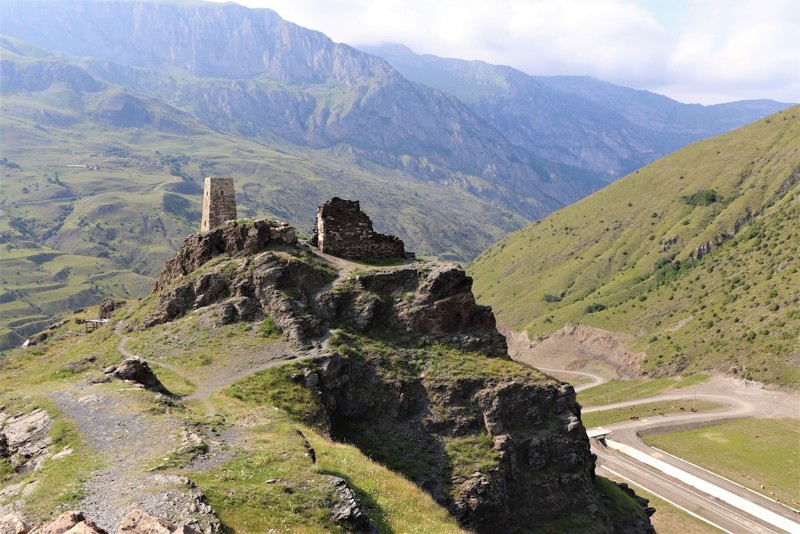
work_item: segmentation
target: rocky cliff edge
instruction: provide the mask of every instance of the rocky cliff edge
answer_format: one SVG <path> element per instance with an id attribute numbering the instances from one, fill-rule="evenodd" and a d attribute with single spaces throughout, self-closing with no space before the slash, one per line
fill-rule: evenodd
<path id="1" fill-rule="evenodd" d="M 258 221 L 250 223 L 232 222 L 213 232 L 187 238 L 176 258 L 168 262 L 155 286 L 151 310 L 133 327 L 143 329 L 194 314 L 203 314 L 222 324 L 240 321 L 269 321 L 296 345 L 311 349 L 311 358 L 296 364 L 290 380 L 312 392 L 316 408 L 295 417 L 337 439 L 352 442 L 371 457 L 406 475 L 434 497 L 462 526 L 477 532 L 525 532 L 560 527 L 591 532 L 648 532 L 652 530 L 643 507 L 621 513 L 614 501 L 623 498 L 596 483 L 592 456 L 573 388 L 508 359 L 505 339 L 499 334 L 490 308 L 476 304 L 471 289 L 472 280 L 457 264 L 405 262 L 389 267 L 373 267 L 324 256 L 297 242 L 291 229 L 278 224 Z"/>

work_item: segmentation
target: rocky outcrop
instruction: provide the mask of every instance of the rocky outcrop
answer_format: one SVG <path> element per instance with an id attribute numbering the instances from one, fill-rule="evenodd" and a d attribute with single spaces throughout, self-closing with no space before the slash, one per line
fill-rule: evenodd
<path id="1" fill-rule="evenodd" d="M 106 298 L 101 301 L 99 308 L 99 319 L 109 319 L 112 315 L 114 311 L 123 307 L 127 303 L 123 300 L 119 300 L 111 298 Z"/>
<path id="2" fill-rule="evenodd" d="M 0 518 L 0 534 L 28 534 L 30 531 L 30 527 L 19 515 L 11 513 L 13 514 L 8 514 Z"/>
<path id="3" fill-rule="evenodd" d="M 137 357 L 133 357 L 125 360 L 118 365 L 111 366 L 104 370 L 105 375 L 122 380 L 127 380 L 140 385 L 148 390 L 167 395 L 171 395 L 153 372 L 147 362 Z"/>
<path id="4" fill-rule="evenodd" d="M 361 210 L 359 201 L 346 200 L 335 197 L 319 206 L 311 244 L 318 247 L 321 252 L 348 259 L 358 259 L 375 258 L 380 259 L 405 257 L 404 242 L 397 237 L 378 233 L 374 231 L 371 219 Z"/>
<path id="5" fill-rule="evenodd" d="M 420 263 L 357 271 L 337 277 L 331 263 L 301 247 L 284 247 L 247 256 L 232 255 L 185 275 L 166 276 L 156 304 L 145 324 L 158 324 L 194 310 L 221 323 L 270 317 L 285 335 L 299 344 L 317 343 L 331 330 L 337 330 L 327 342 L 325 355 L 309 360 L 291 377 L 312 391 L 319 407 L 306 423 L 316 424 L 336 438 L 353 443 L 374 459 L 404 473 L 443 505 L 465 528 L 483 533 L 520 531 L 520 525 L 560 525 L 565 517 L 599 525 L 599 530 L 622 532 L 652 532 L 645 513 L 625 515 L 614 514 L 594 484 L 594 461 L 572 387 L 546 378 L 509 360 L 505 338 L 497 331 L 492 309 L 477 304 L 471 290 L 473 281 L 458 264 Z M 335 480 L 336 492 L 331 517 L 352 530 L 369 531 L 372 527 L 363 522 L 363 509 L 352 489 Z M 176 260 L 208 257 L 199 239 L 190 239 Z"/>
<path id="6" fill-rule="evenodd" d="M 92 521 L 85 517 L 81 511 L 68 511 L 63 513 L 51 522 L 33 529 L 18 514 L 8 514 L 0 519 L 0 534 L 108 534 L 108 532 L 98 526 Z M 177 527 L 168 521 L 151 515 L 139 509 L 134 509 L 124 516 L 120 524 L 117 534 L 201 534 L 201 531 L 189 525 L 183 524 Z"/>
<path id="7" fill-rule="evenodd" d="M 372 333 L 389 328 L 418 336 L 429 342 L 443 342 L 497 357 L 508 358 L 505 338 L 497 331 L 495 320 L 490 307 L 477 305 L 471 290 L 472 280 L 459 265 L 447 263 L 417 263 L 396 268 L 376 270 L 357 275 L 318 298 L 319 314 L 331 323 L 342 323 L 360 333 Z"/>
<path id="8" fill-rule="evenodd" d="M 158 302 L 153 311 L 145 320 L 146 326 L 164 323 L 179 317 L 191 310 L 210 308 L 217 312 L 218 320 L 222 325 L 244 320 L 252 321 L 267 317 L 272 318 L 282 333 L 298 344 L 304 344 L 324 334 L 323 320 L 312 313 L 314 306 L 314 296 L 336 276 L 326 263 L 308 260 L 300 249 L 293 249 L 286 253 L 269 252 L 244 259 L 237 263 L 223 266 L 226 273 L 217 270 L 185 277 L 170 287 L 158 293 Z"/>
<path id="9" fill-rule="evenodd" d="M 331 326 L 342 324 L 362 333 L 396 330 L 434 342 L 443 342 L 498 357 L 506 357 L 507 348 L 504 337 L 497 332 L 494 317 L 489 307 L 477 305 L 471 290 L 472 280 L 459 265 L 447 263 L 416 263 L 393 268 L 373 270 L 350 277 L 331 287 L 334 276 L 332 267 L 321 258 L 315 258 L 302 248 L 289 248 L 281 252 L 269 251 L 239 259 L 235 262 L 220 264 L 218 269 L 181 276 L 163 275 L 156 286 L 159 301 L 144 322 L 146 327 L 174 320 L 192 310 L 213 308 L 220 324 L 271 317 L 283 334 L 300 345 L 306 345 L 323 336 Z M 165 272 L 178 272 L 199 261 L 186 258 L 208 258 L 208 248 L 202 239 L 213 232 L 187 239 L 177 258 L 168 262 Z M 237 244 L 229 244 L 223 240 L 215 245 L 217 250 L 239 249 Z"/>
<path id="10" fill-rule="evenodd" d="M 17 473 L 39 470 L 52 449 L 51 445 L 52 441 L 49 435 L 51 419 L 46 411 L 42 409 L 36 409 L 27 414 L 21 414 L 11 417 L 0 411 L 0 458 L 9 458 L 12 466 Z"/>
<path id="11" fill-rule="evenodd" d="M 194 271 L 213 258 L 223 255 L 230 257 L 251 256 L 264 251 L 268 246 L 277 244 L 294 245 L 298 242 L 293 228 L 285 223 L 265 220 L 255 221 L 229 221 L 225 225 L 207 232 L 187 237 L 175 258 L 167 262 L 154 286 L 154 291 L 162 291 L 177 280 Z"/>
<path id="12" fill-rule="evenodd" d="M 297 378 L 313 390 L 326 412 L 331 435 L 354 443 L 372 457 L 409 476 L 451 512 L 464 528 L 480 533 L 523 532 L 523 525 L 546 525 L 572 516 L 600 525 L 599 531 L 630 532 L 652 532 L 644 510 L 637 516 L 620 518 L 607 511 L 593 483 L 595 462 L 580 417 L 580 408 L 571 385 L 540 381 L 514 372 L 478 373 L 456 376 L 453 371 L 437 372 L 434 365 L 428 371 L 408 373 L 403 367 L 420 355 L 416 350 L 399 351 L 389 364 L 385 354 L 347 338 L 340 353 L 312 361 Z"/>
<path id="13" fill-rule="evenodd" d="M 332 510 L 331 519 L 337 523 L 345 526 L 346 530 L 362 533 L 374 533 L 378 531 L 377 527 L 370 521 L 361 502 L 356 493 L 348 484 L 346 480 L 335 476 L 330 476 L 331 481 L 330 484 L 334 489 L 334 496 L 335 500 Z"/>
<path id="14" fill-rule="evenodd" d="M 105 530 L 99 527 L 93 522 L 87 519 L 81 511 L 69 511 L 63 513 L 51 523 L 31 531 L 30 534 L 109 534 Z"/>

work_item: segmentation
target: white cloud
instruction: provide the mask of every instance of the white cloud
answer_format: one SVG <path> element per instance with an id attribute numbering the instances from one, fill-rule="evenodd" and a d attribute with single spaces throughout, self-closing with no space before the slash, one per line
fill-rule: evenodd
<path id="1" fill-rule="evenodd" d="M 269 7 L 288 20 L 325 33 L 334 40 L 354 45 L 403 42 L 417 52 L 506 64 L 535 75 L 588 75 L 618 84 L 656 91 L 681 100 L 707 103 L 748 98 L 771 98 L 786 101 L 800 102 L 800 4 L 792 0 L 486 0 L 238 0 L 249 7 Z"/>

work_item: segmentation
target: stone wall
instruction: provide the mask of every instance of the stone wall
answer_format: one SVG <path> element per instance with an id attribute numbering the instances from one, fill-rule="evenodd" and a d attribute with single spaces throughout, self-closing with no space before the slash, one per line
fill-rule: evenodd
<path id="1" fill-rule="evenodd" d="M 204 194 L 202 212 L 201 232 L 206 232 L 222 225 L 227 221 L 237 219 L 237 213 L 233 178 L 206 177 L 204 185 Z"/>
<path id="2" fill-rule="evenodd" d="M 319 206 L 314 233 L 311 244 L 318 247 L 321 252 L 349 259 L 384 258 L 406 258 L 403 241 L 396 237 L 375 232 L 370 218 L 361 211 L 359 201 L 346 200 L 335 197 Z"/>

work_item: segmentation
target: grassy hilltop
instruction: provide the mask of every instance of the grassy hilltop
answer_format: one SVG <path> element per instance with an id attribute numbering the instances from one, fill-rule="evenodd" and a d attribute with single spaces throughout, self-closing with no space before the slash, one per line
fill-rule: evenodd
<path id="1" fill-rule="evenodd" d="M 798 253 L 800 245 L 800 108 L 795 107 L 725 135 L 695 144 L 649 165 L 577 203 L 508 236 L 481 255 L 470 268 L 479 301 L 492 305 L 500 323 L 533 336 L 546 336 L 568 323 L 580 323 L 634 335 L 630 348 L 647 354 L 641 362 L 644 373 L 660 376 L 710 368 L 754 379 L 796 385 L 800 380 L 800 284 Z"/>

